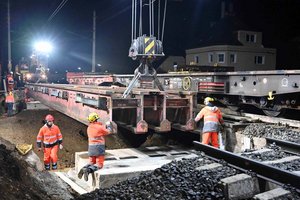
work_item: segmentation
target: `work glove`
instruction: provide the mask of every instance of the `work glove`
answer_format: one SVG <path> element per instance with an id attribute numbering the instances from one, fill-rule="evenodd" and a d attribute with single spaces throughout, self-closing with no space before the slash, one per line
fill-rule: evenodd
<path id="1" fill-rule="evenodd" d="M 106 124 L 106 129 L 110 130 L 112 133 L 112 123 L 109 121 L 108 121 L 104 124 Z"/>
<path id="2" fill-rule="evenodd" d="M 220 127 L 221 131 L 223 131 L 225 130 L 225 124 L 221 124 L 221 129 Z"/>
<path id="3" fill-rule="evenodd" d="M 60 151 L 61 150 L 63 149 L 63 145 L 61 143 L 59 146 Z"/>

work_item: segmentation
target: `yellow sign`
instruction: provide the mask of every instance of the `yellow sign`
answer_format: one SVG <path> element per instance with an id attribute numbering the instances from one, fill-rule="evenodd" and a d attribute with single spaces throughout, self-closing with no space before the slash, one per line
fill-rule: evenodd
<path id="1" fill-rule="evenodd" d="M 151 55 L 155 54 L 155 47 L 154 49 L 155 45 L 155 42 L 153 38 L 145 37 L 144 41 L 145 47 L 145 54 L 153 54 Z"/>
<path id="2" fill-rule="evenodd" d="M 269 95 L 267 99 L 270 100 L 272 100 L 276 97 L 273 96 L 273 92 L 271 91 L 267 94 Z"/>

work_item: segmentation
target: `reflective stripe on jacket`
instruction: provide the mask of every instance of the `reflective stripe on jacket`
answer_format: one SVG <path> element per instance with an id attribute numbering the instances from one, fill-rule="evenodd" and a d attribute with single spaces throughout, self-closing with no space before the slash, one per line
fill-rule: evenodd
<path id="1" fill-rule="evenodd" d="M 102 123 L 98 122 L 93 122 L 95 123 L 90 123 L 87 129 L 88 138 L 89 142 L 89 146 L 88 151 L 89 156 L 95 156 L 104 155 L 105 153 L 105 141 L 104 136 L 109 134 L 110 132 L 105 127 Z"/>
<path id="2" fill-rule="evenodd" d="M 214 106 L 214 107 L 205 106 L 197 115 L 195 119 L 195 121 L 200 121 L 203 117 L 204 119 L 203 133 L 208 132 L 218 132 L 219 130 L 219 125 L 224 123 L 221 112 L 218 108 Z"/>
<path id="3" fill-rule="evenodd" d="M 41 143 L 43 142 L 45 148 L 46 146 L 46 148 L 55 146 L 57 144 L 61 144 L 62 142 L 62 135 L 59 128 L 55 125 L 53 124 L 50 128 L 45 124 L 40 130 L 37 136 L 37 145 L 40 149 L 41 147 Z"/>

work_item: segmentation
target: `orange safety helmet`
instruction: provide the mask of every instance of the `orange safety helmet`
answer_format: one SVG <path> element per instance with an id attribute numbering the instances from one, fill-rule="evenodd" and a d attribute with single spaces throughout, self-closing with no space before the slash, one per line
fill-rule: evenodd
<path id="1" fill-rule="evenodd" d="M 46 121 L 54 121 L 54 117 L 52 115 L 48 114 L 45 118 Z"/>

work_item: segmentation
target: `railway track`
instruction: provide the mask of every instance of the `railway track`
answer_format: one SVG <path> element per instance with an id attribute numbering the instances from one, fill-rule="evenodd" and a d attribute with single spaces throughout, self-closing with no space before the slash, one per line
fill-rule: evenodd
<path id="1" fill-rule="evenodd" d="M 103 188 L 81 196 L 79 199 L 95 199 L 99 197 L 110 199 L 127 199 L 131 198 L 138 199 L 253 199 L 265 199 L 266 194 L 271 199 L 300 199 L 300 194 L 298 190 L 300 185 L 299 181 L 300 177 L 291 172 L 247 158 L 243 156 L 224 151 L 202 144 L 198 142 L 194 142 L 196 149 L 201 151 L 196 151 L 192 148 L 185 149 L 183 157 L 174 159 L 168 157 L 173 161 L 167 164 L 161 166 L 152 171 L 144 172 L 133 178 L 125 180 L 107 188 Z M 152 147 L 150 148 L 152 159 L 167 159 L 166 156 L 172 152 L 167 150 L 166 145 L 162 151 L 162 147 L 156 148 Z M 139 158 L 131 157 L 131 162 Z"/>
<path id="2" fill-rule="evenodd" d="M 242 172 L 250 174 L 252 176 L 258 176 L 260 184 L 260 188 L 266 188 L 266 183 L 271 182 L 286 188 L 289 186 L 289 191 L 296 191 L 299 196 L 300 186 L 300 176 L 298 170 L 300 170 L 299 163 L 300 159 L 299 155 L 289 153 L 279 150 L 280 148 L 273 146 L 273 148 L 265 149 L 258 151 L 249 152 L 240 154 L 236 154 L 218 149 L 212 147 L 207 145 L 204 145 L 199 142 L 194 141 L 195 148 L 203 152 L 212 159 L 219 163 L 222 160 L 226 161 L 230 166 Z"/>
<path id="3" fill-rule="evenodd" d="M 298 153 L 294 153 L 290 151 L 286 151 L 282 149 L 278 146 L 273 144 L 262 149 L 249 152 L 245 152 L 241 154 L 242 156 L 261 162 L 265 164 L 274 166 L 284 170 L 292 172 L 298 175 L 300 175 L 300 156 Z"/>

